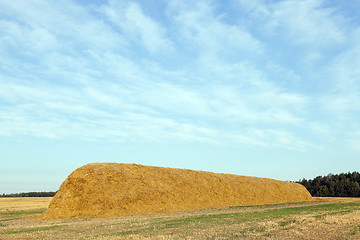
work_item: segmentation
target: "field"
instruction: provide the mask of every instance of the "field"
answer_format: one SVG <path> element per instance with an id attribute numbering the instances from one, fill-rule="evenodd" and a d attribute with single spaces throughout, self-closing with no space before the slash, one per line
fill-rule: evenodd
<path id="1" fill-rule="evenodd" d="M 110 218 L 66 220 L 40 220 L 33 216 L 44 211 L 51 198 L 2 198 L 0 202 L 0 239 L 335 239 L 360 239 L 360 199 L 348 198 L 316 198 L 311 202 L 228 208 L 187 211 L 170 214 L 163 214 Z"/>

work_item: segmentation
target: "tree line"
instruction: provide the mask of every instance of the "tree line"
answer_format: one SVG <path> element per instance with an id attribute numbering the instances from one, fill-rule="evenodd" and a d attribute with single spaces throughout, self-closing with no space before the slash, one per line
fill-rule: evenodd
<path id="1" fill-rule="evenodd" d="M 4 194 L 0 195 L 0 197 L 51 197 L 55 196 L 56 192 L 24 192 L 20 193 Z"/>
<path id="2" fill-rule="evenodd" d="M 313 197 L 360 197 L 360 173 L 355 171 L 353 172 L 344 173 L 336 174 L 329 174 L 326 176 L 319 176 L 313 179 L 308 180 L 304 179 L 298 181 L 298 183 L 303 184 Z"/>

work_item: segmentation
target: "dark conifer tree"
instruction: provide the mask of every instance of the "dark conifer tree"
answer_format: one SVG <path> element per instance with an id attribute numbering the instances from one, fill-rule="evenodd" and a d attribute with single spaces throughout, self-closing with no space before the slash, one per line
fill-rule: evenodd
<path id="1" fill-rule="evenodd" d="M 351 172 L 345 173 L 335 174 L 329 174 L 326 176 L 317 176 L 316 178 L 308 180 L 306 179 L 299 180 L 298 183 L 299 183 L 306 187 L 312 196 L 325 197 L 360 197 L 360 176 L 359 172 L 355 172 L 349 173 Z"/>

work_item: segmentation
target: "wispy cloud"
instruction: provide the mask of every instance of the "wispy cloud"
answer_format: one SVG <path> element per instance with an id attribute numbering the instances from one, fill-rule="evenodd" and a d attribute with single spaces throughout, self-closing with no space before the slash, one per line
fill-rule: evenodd
<path id="1" fill-rule="evenodd" d="M 287 1 L 281 1 L 271 6 L 271 13 L 270 20 L 267 26 L 271 32 L 281 31 L 282 33 L 290 44 L 295 44 L 306 45 L 312 48 L 311 49 L 329 47 L 329 45 L 342 43 L 345 39 L 343 27 L 342 27 L 345 21 L 340 15 L 336 15 L 334 9 L 325 6 L 324 1 L 320 0 L 315 0 L 297 1 L 289 0 Z"/>
<path id="2" fill-rule="evenodd" d="M 299 2 L 289 0 L 277 2 L 253 1 L 232 1 L 233 13 L 225 13 L 219 10 L 222 2 L 199 1 L 190 4 L 183 1 L 173 1 L 167 4 L 163 19 L 155 18 L 150 10 L 144 11 L 142 3 L 110 1 L 85 6 L 77 2 L 53 3 L 46 1 L 6 2 L 1 4 L 0 33 L 0 107 L 0 136 L 33 136 L 47 138 L 74 138 L 85 140 L 109 139 L 116 141 L 198 142 L 219 145 L 223 144 L 253 146 L 265 148 L 277 147 L 301 151 L 319 148 L 325 144 L 329 135 L 334 135 L 335 122 L 340 119 L 336 114 L 347 112 L 349 117 L 341 119 L 342 125 L 341 130 L 358 116 L 359 65 L 359 46 L 356 41 L 359 31 L 356 26 L 345 26 L 347 20 L 336 12 L 334 7 L 327 7 L 323 1 L 311 0 Z M 313 141 L 313 136 L 322 136 L 320 142 Z M 333 122 L 323 116 L 335 116 Z"/>
<path id="3" fill-rule="evenodd" d="M 106 5 L 101 7 L 101 11 L 110 22 L 119 28 L 121 33 L 128 39 L 129 43 L 134 42 L 140 44 L 145 49 L 152 54 L 165 54 L 173 51 L 173 45 L 172 41 L 167 38 L 166 29 L 160 24 L 149 17 L 145 15 L 141 8 L 137 3 L 133 2 L 123 3 L 116 1 L 111 1 Z"/>
<path id="4" fill-rule="evenodd" d="M 211 66 L 215 67 L 222 62 L 233 63 L 262 54 L 263 48 L 262 43 L 253 37 L 251 33 L 247 31 L 241 26 L 228 23 L 223 18 L 222 14 L 216 13 L 216 5 L 205 1 L 198 1 L 194 4 L 187 3 L 183 1 L 173 1 L 170 5 L 168 14 L 178 27 L 179 31 L 180 46 L 186 51 L 192 51 L 194 56 L 200 66 Z"/>

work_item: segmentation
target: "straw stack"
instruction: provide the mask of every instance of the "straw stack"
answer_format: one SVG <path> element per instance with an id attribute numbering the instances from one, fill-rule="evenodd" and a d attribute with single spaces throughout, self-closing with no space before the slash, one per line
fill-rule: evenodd
<path id="1" fill-rule="evenodd" d="M 47 211 L 43 213 L 42 218 L 49 219 L 94 218 L 160 213 L 167 213 L 184 210 L 214 208 L 220 208 L 233 206 L 257 205 L 309 201 L 313 198 L 303 186 L 299 184 L 263 178 L 242 176 L 181 169 L 155 167 L 133 164 L 107 163 L 91 163 L 77 169 L 68 176 L 51 202 Z"/>

